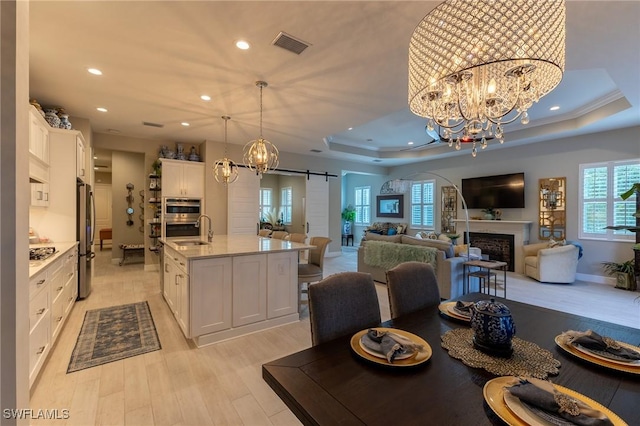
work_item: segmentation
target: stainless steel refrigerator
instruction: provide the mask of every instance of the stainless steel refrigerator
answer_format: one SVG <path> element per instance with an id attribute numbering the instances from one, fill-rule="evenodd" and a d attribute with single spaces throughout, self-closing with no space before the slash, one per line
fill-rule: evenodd
<path id="1" fill-rule="evenodd" d="M 92 259 L 96 256 L 92 250 L 95 234 L 95 204 L 92 190 L 90 185 L 78 180 L 77 185 L 77 238 L 79 242 L 78 271 L 78 299 L 86 298 L 91 292 L 91 271 Z"/>

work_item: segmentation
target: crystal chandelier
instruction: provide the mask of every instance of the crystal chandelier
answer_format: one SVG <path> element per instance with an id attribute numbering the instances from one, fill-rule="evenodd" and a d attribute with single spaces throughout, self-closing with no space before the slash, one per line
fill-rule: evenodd
<path id="1" fill-rule="evenodd" d="M 279 152 L 275 145 L 263 138 L 262 133 L 262 118 L 263 114 L 262 93 L 264 87 L 267 87 L 267 83 L 263 81 L 257 81 L 256 84 L 260 89 L 260 137 L 256 140 L 252 140 L 245 145 L 243 159 L 245 166 L 256 173 L 262 179 L 262 174 L 270 170 L 275 170 L 279 163 Z"/>
<path id="2" fill-rule="evenodd" d="M 436 132 L 440 139 L 459 150 L 462 143 L 473 143 L 472 156 L 477 156 L 476 144 L 486 149 L 488 139 L 497 139 L 503 144 L 503 126 L 520 118 L 523 125 L 529 122 L 528 109 L 558 85 L 563 76 L 565 59 L 565 0 L 448 0 L 436 7 L 419 23 L 412 36 L 409 48 L 409 73 L 408 98 L 410 110 L 416 115 L 428 118 L 427 133 Z"/>
<path id="3" fill-rule="evenodd" d="M 224 134 L 225 147 L 224 158 L 217 160 L 213 167 L 213 173 L 216 181 L 225 185 L 235 182 L 238 177 L 238 167 L 232 160 L 228 158 L 227 153 L 228 144 L 227 141 L 227 124 L 231 117 L 227 116 L 220 117 L 225 121 L 225 136 Z"/>

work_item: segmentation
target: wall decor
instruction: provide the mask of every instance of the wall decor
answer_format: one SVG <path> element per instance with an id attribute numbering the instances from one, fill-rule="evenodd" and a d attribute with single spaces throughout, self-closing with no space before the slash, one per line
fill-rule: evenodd
<path id="1" fill-rule="evenodd" d="M 556 240 L 562 240 L 566 238 L 566 206 L 565 202 L 566 192 L 566 177 L 555 177 L 553 178 L 543 178 L 539 180 L 539 240 L 546 240 L 552 239 Z"/>
<path id="2" fill-rule="evenodd" d="M 454 219 L 457 219 L 457 193 L 454 186 L 443 186 L 441 189 L 441 232 L 455 234 L 456 230 L 456 224 Z"/>
<path id="3" fill-rule="evenodd" d="M 128 215 L 127 226 L 133 226 L 134 222 L 132 219 L 134 212 L 133 204 L 134 200 L 133 192 L 134 186 L 131 182 L 126 185 L 126 189 L 128 190 L 128 194 L 126 198 L 126 200 L 128 204 L 128 206 L 126 210 L 126 214 Z"/>
<path id="4" fill-rule="evenodd" d="M 404 216 L 403 212 L 404 208 L 404 196 L 401 194 L 397 194 L 393 195 L 381 195 L 377 196 L 377 201 L 376 205 L 377 209 L 376 213 L 378 217 L 403 218 Z"/>

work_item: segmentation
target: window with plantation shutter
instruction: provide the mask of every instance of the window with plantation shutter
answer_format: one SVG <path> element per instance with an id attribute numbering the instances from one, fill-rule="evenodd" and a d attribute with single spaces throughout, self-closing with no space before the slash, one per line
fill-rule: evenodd
<path id="1" fill-rule="evenodd" d="M 434 215 L 435 207 L 434 202 L 435 180 L 428 180 L 426 181 L 413 182 L 411 188 L 411 203 L 410 218 L 411 228 L 426 230 L 435 230 L 435 220 Z"/>
<path id="2" fill-rule="evenodd" d="M 635 195 L 625 200 L 620 199 L 620 195 L 632 187 L 634 183 L 640 182 L 640 159 L 621 161 L 580 165 L 580 170 L 579 219 L 580 223 L 579 238 L 615 241 L 635 241 L 635 234 L 627 230 L 614 230 L 605 228 L 609 226 L 635 226 L 635 209 L 636 199 Z"/>
<path id="3" fill-rule="evenodd" d="M 272 206 L 272 188 L 260 188 L 259 196 L 260 196 L 259 206 L 260 210 L 260 221 L 266 221 L 267 216 L 271 210 Z"/>
<path id="4" fill-rule="evenodd" d="M 292 221 L 292 187 L 281 188 L 281 207 L 280 205 L 281 216 L 283 223 L 287 225 L 290 225 Z"/>
<path id="5" fill-rule="evenodd" d="M 354 224 L 359 225 L 366 226 L 370 224 L 371 218 L 370 214 L 371 208 L 370 198 L 371 186 L 363 186 L 361 187 L 355 187 L 355 204 L 356 216 Z"/>

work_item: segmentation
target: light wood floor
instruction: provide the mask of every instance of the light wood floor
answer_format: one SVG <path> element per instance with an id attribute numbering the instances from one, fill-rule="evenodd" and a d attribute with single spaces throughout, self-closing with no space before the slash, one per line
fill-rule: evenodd
<path id="1" fill-rule="evenodd" d="M 108 425 L 294 425 L 301 424 L 262 379 L 261 364 L 311 346 L 308 318 L 308 310 L 304 308 L 300 322 L 280 327 L 198 349 L 187 343 L 160 294 L 158 272 L 144 272 L 141 264 L 119 266 L 110 264 L 111 250 L 98 252 L 92 293 L 88 299 L 77 303 L 32 391 L 31 409 L 70 409 L 69 420 L 46 421 L 38 420 L 33 424 Z M 69 374 L 66 371 L 86 310 L 145 300 L 149 303 L 162 345 L 161 350 Z M 640 327 L 640 304 L 636 299 L 638 294 L 615 289 L 601 284 L 578 283 L 568 286 L 548 286 L 510 273 L 507 279 L 509 298 L 556 309 L 577 310 L 584 316 L 602 315 L 605 320 Z M 342 256 L 325 259 L 325 275 L 343 271 L 356 270 L 356 251 L 345 247 Z M 377 285 L 383 319 L 389 318 L 386 286 Z"/>

